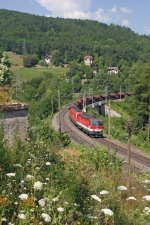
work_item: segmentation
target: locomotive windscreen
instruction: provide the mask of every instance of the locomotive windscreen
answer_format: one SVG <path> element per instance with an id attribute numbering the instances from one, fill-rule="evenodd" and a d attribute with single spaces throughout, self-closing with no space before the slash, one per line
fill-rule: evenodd
<path id="1" fill-rule="evenodd" d="M 91 121 L 91 125 L 96 126 L 102 126 L 103 125 L 103 121 L 93 120 Z"/>

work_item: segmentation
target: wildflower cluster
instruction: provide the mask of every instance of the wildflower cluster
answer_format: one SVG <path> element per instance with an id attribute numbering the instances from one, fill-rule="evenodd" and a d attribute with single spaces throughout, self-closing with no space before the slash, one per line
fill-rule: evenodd
<path id="1" fill-rule="evenodd" d="M 97 162 L 96 156 L 100 157 L 96 151 L 92 157 L 84 157 L 87 153 L 87 149 L 77 153 L 71 155 L 71 149 L 67 148 L 70 155 L 63 153 L 64 149 L 59 147 L 60 152 L 55 150 L 58 148 L 54 145 L 50 146 L 42 142 L 36 141 L 25 145 L 20 144 L 11 150 L 6 148 L 1 151 L 3 162 L 0 158 L 1 171 L 1 175 L 0 215 L 1 224 L 22 224 L 26 225 L 33 224 L 93 224 L 91 225 L 100 224 L 106 225 L 111 224 L 118 224 L 121 218 L 124 225 L 126 220 L 139 225 L 150 219 L 150 183 L 148 179 L 140 182 L 133 177 L 130 182 L 126 180 L 124 175 L 117 170 L 117 176 L 115 171 L 110 171 L 108 159 L 106 164 L 103 158 L 103 163 L 108 165 L 108 169 L 96 166 Z"/>

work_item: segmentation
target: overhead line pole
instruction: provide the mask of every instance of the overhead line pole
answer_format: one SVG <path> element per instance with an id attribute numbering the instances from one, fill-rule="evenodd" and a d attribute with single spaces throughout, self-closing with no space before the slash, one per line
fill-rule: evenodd
<path id="1" fill-rule="evenodd" d="M 111 137 L 111 120 L 110 109 L 111 111 L 110 104 L 110 100 L 109 98 L 109 102 L 108 115 L 108 136 L 109 140 Z"/>
<path id="2" fill-rule="evenodd" d="M 52 116 L 54 112 L 54 105 L 53 107 L 54 101 L 53 103 L 53 98 L 52 96 L 51 102 L 52 112 Z"/>
<path id="3" fill-rule="evenodd" d="M 121 98 L 122 89 L 120 85 L 120 87 L 120 100 Z"/>
<path id="4" fill-rule="evenodd" d="M 83 112 L 86 112 L 86 100 L 85 93 L 84 91 L 83 98 Z"/>
<path id="5" fill-rule="evenodd" d="M 131 140 L 132 128 L 132 124 L 131 119 L 129 116 L 128 119 L 126 126 L 127 126 L 128 138 L 128 172 L 130 172 L 131 160 Z"/>
<path id="6" fill-rule="evenodd" d="M 148 128 L 147 133 L 147 139 L 149 143 L 150 139 L 150 112 L 149 112 L 148 125 L 147 130 Z"/>
<path id="7" fill-rule="evenodd" d="M 61 134 L 61 124 L 60 111 L 60 90 L 58 90 L 58 103 L 59 117 L 59 131 Z"/>

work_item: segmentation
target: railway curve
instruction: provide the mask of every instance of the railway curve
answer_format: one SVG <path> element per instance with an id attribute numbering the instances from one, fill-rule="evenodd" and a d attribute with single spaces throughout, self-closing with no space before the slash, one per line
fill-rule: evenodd
<path id="1" fill-rule="evenodd" d="M 57 113 L 54 118 L 52 123 L 55 130 L 62 132 L 67 133 L 74 142 L 78 143 L 83 144 L 89 147 L 93 147 L 102 145 L 108 148 L 108 149 L 111 155 L 113 151 L 116 151 L 118 156 L 123 160 L 126 162 L 127 161 L 128 153 L 128 149 L 127 145 L 123 143 L 116 140 L 110 139 L 108 139 L 106 135 L 104 138 L 92 138 L 77 128 L 71 121 L 69 117 L 69 110 L 67 105 L 64 109 Z M 150 172 L 150 155 L 145 153 L 139 149 L 133 146 L 131 146 L 130 159 L 131 157 L 131 166 L 138 170 Z M 82 102 L 83 104 L 83 99 L 79 99 L 74 103 L 76 104 L 81 108 Z M 114 99 L 112 100 L 118 99 L 118 94 L 112 94 L 109 98 Z M 104 96 L 97 96 L 95 97 L 99 100 L 100 99 L 104 100 L 106 96 L 102 95 Z M 88 103 L 91 99 L 87 98 L 86 100 Z M 122 98 L 126 97 L 124 96 L 126 95 L 122 94 Z"/>
<path id="2" fill-rule="evenodd" d="M 103 146 L 107 147 L 107 148 L 111 155 L 114 151 L 116 151 L 119 158 L 120 158 L 126 162 L 127 160 L 128 150 L 127 145 L 118 141 L 112 139 L 108 139 L 106 136 L 103 138 L 92 138 L 77 128 L 71 121 L 69 117 L 69 112 L 68 108 L 64 108 L 64 109 L 57 113 L 54 118 L 53 121 L 53 126 L 56 130 L 61 132 L 66 133 L 70 136 L 71 140 L 76 143 L 83 144 L 91 148 L 94 147 L 103 145 Z M 133 146 L 131 148 L 131 165 L 132 167 L 141 171 L 150 172 L 150 155 L 147 154 L 138 149 Z"/>

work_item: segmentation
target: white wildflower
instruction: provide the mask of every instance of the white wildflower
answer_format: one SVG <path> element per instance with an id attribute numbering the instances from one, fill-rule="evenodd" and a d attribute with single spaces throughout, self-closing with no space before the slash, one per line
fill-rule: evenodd
<path id="1" fill-rule="evenodd" d="M 18 196 L 20 197 L 19 198 L 22 200 L 27 200 L 28 198 L 28 194 L 22 194 Z"/>
<path id="2" fill-rule="evenodd" d="M 2 193 L 2 195 L 5 195 L 6 194 L 6 190 L 3 190 Z"/>
<path id="3" fill-rule="evenodd" d="M 34 183 L 33 188 L 36 190 L 41 190 L 43 186 L 42 182 L 38 181 Z"/>
<path id="4" fill-rule="evenodd" d="M 78 206 L 78 204 L 76 203 L 72 204 L 75 206 Z"/>
<path id="5" fill-rule="evenodd" d="M 18 216 L 19 219 L 24 220 L 26 219 L 26 215 L 22 213 L 19 213 Z"/>
<path id="6" fill-rule="evenodd" d="M 65 203 L 67 206 L 69 204 L 66 200 Z"/>
<path id="7" fill-rule="evenodd" d="M 25 211 L 24 210 L 20 210 L 20 213 L 24 213 Z"/>
<path id="8" fill-rule="evenodd" d="M 146 201 L 150 201 L 150 195 L 147 195 L 142 198 L 146 200 Z"/>
<path id="9" fill-rule="evenodd" d="M 106 208 L 105 208 L 101 210 L 105 215 L 112 216 L 113 214 L 113 213 L 110 209 Z"/>
<path id="10" fill-rule="evenodd" d="M 122 191 L 128 190 L 127 189 L 127 187 L 123 186 L 119 186 L 118 185 L 117 190 Z"/>
<path id="11" fill-rule="evenodd" d="M 46 162 L 45 165 L 47 166 L 51 166 L 52 165 L 51 162 Z"/>
<path id="12" fill-rule="evenodd" d="M 7 173 L 6 175 L 9 177 L 13 177 L 16 176 L 16 173 Z"/>
<path id="13" fill-rule="evenodd" d="M 125 199 L 127 200 L 136 200 L 136 198 L 132 196 L 131 196 L 127 198 Z"/>
<path id="14" fill-rule="evenodd" d="M 56 197 L 52 199 L 53 202 L 57 202 L 59 199 L 60 198 Z"/>
<path id="15" fill-rule="evenodd" d="M 4 216 L 1 220 L 5 222 L 7 221 L 7 220 Z"/>
<path id="16" fill-rule="evenodd" d="M 143 210 L 146 215 L 149 215 L 150 213 L 150 208 L 149 207 L 145 207 L 144 210 Z"/>
<path id="17" fill-rule="evenodd" d="M 17 167 L 21 168 L 23 166 L 20 164 L 14 164 L 15 167 Z"/>
<path id="18" fill-rule="evenodd" d="M 137 190 L 136 189 L 134 186 L 130 188 L 133 190 Z"/>
<path id="19" fill-rule="evenodd" d="M 146 180 L 142 181 L 142 183 L 149 184 L 150 184 L 150 180 Z"/>
<path id="20" fill-rule="evenodd" d="M 40 170 L 40 168 L 38 167 L 34 168 L 37 170 Z"/>
<path id="21" fill-rule="evenodd" d="M 100 193 L 100 195 L 105 195 L 109 193 L 108 191 L 104 190 L 103 189 Z"/>
<path id="22" fill-rule="evenodd" d="M 101 199 L 96 195 L 91 195 L 91 199 L 92 197 L 93 199 L 99 201 L 97 202 L 101 202 Z"/>
<path id="23" fill-rule="evenodd" d="M 60 212 L 63 212 L 64 210 L 64 208 L 62 207 L 60 207 L 56 209 Z"/>
<path id="24" fill-rule="evenodd" d="M 32 175 L 28 174 L 27 173 L 26 177 L 28 180 L 32 180 L 34 177 Z"/>
<path id="25" fill-rule="evenodd" d="M 40 199 L 38 202 L 41 207 L 44 207 L 45 205 L 45 199 Z"/>
<path id="26" fill-rule="evenodd" d="M 44 213 L 42 213 L 41 216 L 44 220 L 46 222 L 51 222 L 51 218 L 48 214 Z"/>
<path id="27" fill-rule="evenodd" d="M 46 181 L 49 181 L 49 178 L 46 178 Z"/>

